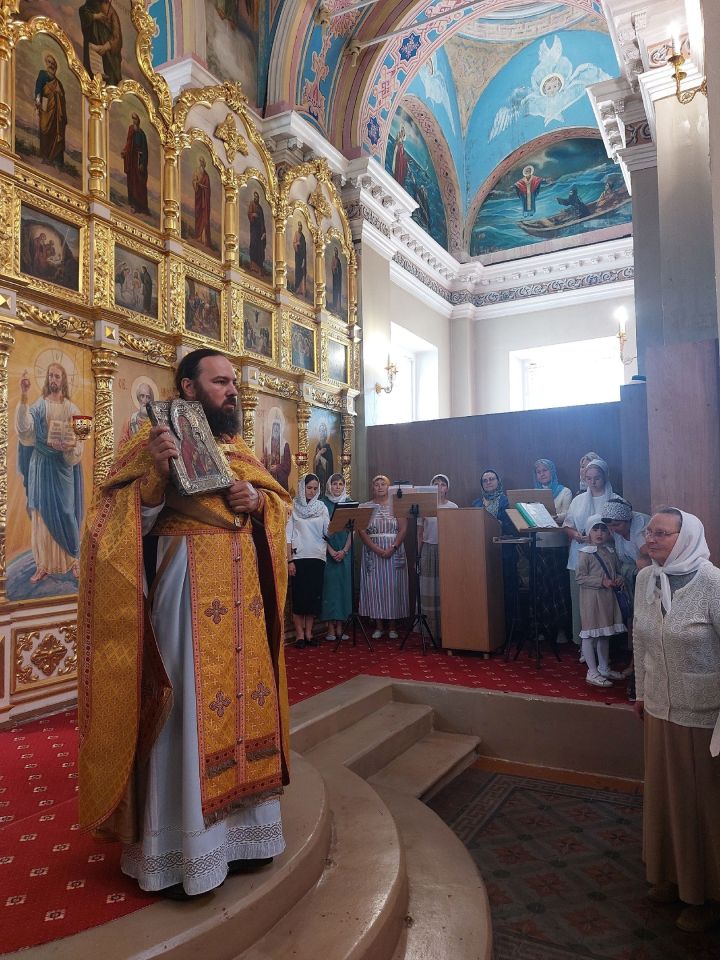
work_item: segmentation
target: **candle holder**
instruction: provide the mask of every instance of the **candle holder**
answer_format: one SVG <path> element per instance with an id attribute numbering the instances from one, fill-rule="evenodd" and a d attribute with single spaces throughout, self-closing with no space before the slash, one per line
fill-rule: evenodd
<path id="1" fill-rule="evenodd" d="M 302 476 L 304 474 L 304 470 L 307 465 L 308 457 L 307 453 L 298 452 L 294 454 L 293 458 L 297 467 Z"/>
<path id="2" fill-rule="evenodd" d="M 74 415 L 72 418 L 72 427 L 75 437 L 79 440 L 86 440 L 92 432 L 93 424 L 93 417 L 88 415 Z"/>

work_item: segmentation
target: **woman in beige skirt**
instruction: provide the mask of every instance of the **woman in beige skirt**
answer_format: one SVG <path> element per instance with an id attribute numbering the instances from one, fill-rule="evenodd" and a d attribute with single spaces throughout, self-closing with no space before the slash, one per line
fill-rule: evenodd
<path id="1" fill-rule="evenodd" d="M 679 928 L 689 932 L 702 932 L 720 921 L 720 676 L 720 570 L 711 563 L 702 524 L 696 516 L 667 507 L 653 515 L 644 532 L 652 565 L 639 572 L 635 590 L 634 651 L 637 689 L 636 711 L 645 721 L 645 771 L 643 853 L 652 901 L 668 903 L 678 899 L 687 904 L 676 920 Z"/>

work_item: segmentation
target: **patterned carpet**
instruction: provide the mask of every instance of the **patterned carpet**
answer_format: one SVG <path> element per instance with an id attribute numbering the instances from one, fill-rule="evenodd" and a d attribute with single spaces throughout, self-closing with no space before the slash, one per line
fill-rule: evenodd
<path id="1" fill-rule="evenodd" d="M 429 805 L 455 832 L 473 856 L 486 884 L 493 917 L 494 960 L 716 960 L 720 957 L 720 927 L 711 934 L 691 935 L 680 932 L 674 924 L 680 905 L 658 906 L 647 900 L 641 853 L 642 798 L 627 794 L 487 772 L 471 767 L 431 800 Z"/>

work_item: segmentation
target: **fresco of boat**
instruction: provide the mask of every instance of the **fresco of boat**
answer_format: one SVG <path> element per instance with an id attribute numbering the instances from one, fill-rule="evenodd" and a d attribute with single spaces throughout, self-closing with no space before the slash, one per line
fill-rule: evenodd
<path id="1" fill-rule="evenodd" d="M 561 235 L 564 231 L 581 223 L 604 216 L 619 210 L 631 202 L 631 198 L 628 194 L 623 192 L 615 201 L 603 203 L 598 210 L 599 200 L 586 202 L 588 213 L 581 216 L 576 216 L 567 211 L 562 211 L 549 217 L 530 220 L 521 220 L 517 223 L 524 231 L 532 236 L 550 239 Z"/>

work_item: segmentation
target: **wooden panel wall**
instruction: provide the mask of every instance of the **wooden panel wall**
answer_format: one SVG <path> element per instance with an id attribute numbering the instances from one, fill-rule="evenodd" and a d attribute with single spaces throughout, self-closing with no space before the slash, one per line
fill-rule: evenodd
<path id="1" fill-rule="evenodd" d="M 369 477 L 383 472 L 395 480 L 406 480 L 419 484 L 427 484 L 435 472 L 445 472 L 451 480 L 450 499 L 462 506 L 468 506 L 480 495 L 480 475 L 488 467 L 496 469 L 503 479 L 506 489 L 532 487 L 534 459 L 545 456 L 556 463 L 560 481 L 575 493 L 577 489 L 579 458 L 589 450 L 595 450 L 608 461 L 613 489 L 622 490 L 620 419 L 620 403 L 600 404 L 369 427 L 367 431 Z M 367 479 L 357 477 L 356 492 L 364 497 L 368 488 Z"/>
<path id="2" fill-rule="evenodd" d="M 646 383 L 638 382 L 621 387 L 620 419 L 622 460 L 623 493 L 632 504 L 635 509 L 641 512 L 649 513 L 651 500 L 650 487 L 649 446 Z"/>
<path id="3" fill-rule="evenodd" d="M 650 452 L 651 499 L 653 508 L 661 505 L 674 506 L 697 515 L 704 522 L 706 537 L 715 563 L 720 562 L 720 498 L 717 493 L 720 474 L 720 376 L 717 339 L 676 344 L 648 349 L 646 362 L 649 435 L 651 439 Z"/>

